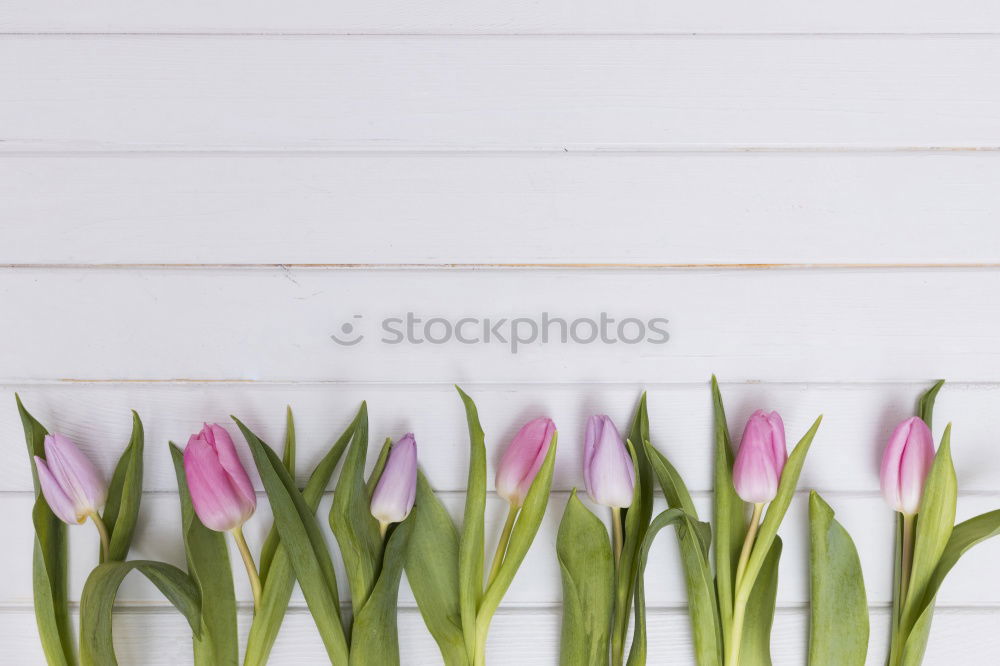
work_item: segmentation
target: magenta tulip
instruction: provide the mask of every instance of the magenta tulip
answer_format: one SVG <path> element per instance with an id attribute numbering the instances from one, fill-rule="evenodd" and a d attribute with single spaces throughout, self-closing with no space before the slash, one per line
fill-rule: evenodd
<path id="1" fill-rule="evenodd" d="M 417 480 L 417 453 L 415 439 L 412 433 L 407 433 L 393 445 L 371 499 L 370 508 L 371 513 L 383 527 L 389 524 L 401 522 L 406 519 L 414 505 Z"/>
<path id="2" fill-rule="evenodd" d="M 107 495 L 107 487 L 101 475 L 91 462 L 69 438 L 59 434 L 51 434 L 44 437 L 45 459 L 34 457 L 41 490 L 50 508 L 60 519 L 69 524 L 81 524 L 90 516 L 97 517 L 99 509 L 103 506 Z"/>
<path id="3" fill-rule="evenodd" d="M 777 412 L 766 413 L 762 410 L 757 410 L 750 417 L 745 427 L 733 467 L 733 481 L 735 489 L 740 498 L 749 503 L 760 504 L 770 502 L 776 495 L 782 471 L 787 459 L 787 454 L 783 421 Z"/>
<path id="4" fill-rule="evenodd" d="M 241 526 L 254 512 L 256 507 L 256 496 L 250 480 L 239 459 L 232 439 L 224 428 L 216 424 L 206 424 L 199 433 L 191 436 L 184 451 L 184 467 L 192 503 L 197 516 L 206 527 L 219 532 L 229 531 Z"/>
<path id="5" fill-rule="evenodd" d="M 556 430 L 554 422 L 547 418 L 542 417 L 533 420 L 524 425 L 516 435 L 502 457 L 497 471 L 495 483 L 497 494 L 508 501 L 514 507 L 521 507 L 531 485 L 543 463 Z"/>
<path id="6" fill-rule="evenodd" d="M 900 423 L 892 433 L 883 455 L 880 473 L 881 489 L 888 504 L 896 511 L 908 516 L 918 513 L 925 481 L 935 455 L 932 433 L 926 423 L 918 417 L 914 416 Z"/>
<path id="7" fill-rule="evenodd" d="M 584 478 L 589 496 L 598 504 L 617 509 L 629 507 L 632 503 L 635 478 L 631 457 L 616 427 L 609 417 L 604 415 L 594 415 L 588 419 L 585 436 Z"/>

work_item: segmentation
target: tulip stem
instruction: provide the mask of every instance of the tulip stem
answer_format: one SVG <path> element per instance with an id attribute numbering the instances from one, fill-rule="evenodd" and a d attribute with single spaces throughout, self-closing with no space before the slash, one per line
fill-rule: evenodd
<path id="1" fill-rule="evenodd" d="M 623 530 L 621 514 L 621 509 L 616 507 L 611 507 L 612 519 L 613 549 L 616 571 L 619 565 L 623 547 Z"/>
<path id="2" fill-rule="evenodd" d="M 507 547 L 509 543 L 514 524 L 520 508 L 510 503 L 508 514 L 493 559 L 486 586 L 487 589 L 491 586 L 498 574 L 503 562 Z"/>
<path id="3" fill-rule="evenodd" d="M 262 588 L 260 580 L 254 560 L 246 541 L 242 530 L 242 526 L 238 526 L 230 530 L 233 536 L 245 565 L 252 590 L 255 614 L 261 608 Z"/>
<path id="4" fill-rule="evenodd" d="M 390 523 L 387 522 L 379 521 L 379 526 L 380 536 L 384 541 Z"/>
<path id="5" fill-rule="evenodd" d="M 104 563 L 108 558 L 110 554 L 110 540 L 106 525 L 101 518 L 95 511 L 90 516 L 96 527 L 99 533 L 101 542 L 100 563 Z"/>
<path id="6" fill-rule="evenodd" d="M 904 607 L 908 590 L 912 564 L 914 541 L 914 515 L 904 515 L 902 517 L 902 541 L 900 591 L 900 608 Z"/>
<path id="7" fill-rule="evenodd" d="M 738 563 L 735 578 L 735 584 L 737 588 L 739 587 L 751 554 L 759 526 L 761 516 L 764 505 L 763 503 L 755 503 L 750 523 Z"/>
<path id="8" fill-rule="evenodd" d="M 735 591 L 734 610 L 730 634 L 730 641 L 725 662 L 726 666 L 738 666 L 746 608 L 752 586 L 754 581 L 745 581 L 746 568 L 750 558 L 758 531 L 764 503 L 755 503 L 750 523 L 738 563 L 735 578 Z"/>

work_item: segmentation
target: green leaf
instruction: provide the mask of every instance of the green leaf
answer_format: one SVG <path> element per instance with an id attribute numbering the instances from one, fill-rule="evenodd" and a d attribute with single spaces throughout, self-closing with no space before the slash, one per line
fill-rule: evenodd
<path id="1" fill-rule="evenodd" d="M 930 581 L 947 546 L 953 531 L 957 499 L 957 479 L 950 451 L 950 440 L 951 424 L 946 428 L 925 483 L 924 491 L 916 521 L 912 566 L 900 626 L 903 636 L 908 636 L 923 608 L 923 603 Z"/>
<path id="2" fill-rule="evenodd" d="M 483 595 L 484 563 L 484 515 L 487 489 L 485 435 L 481 427 L 475 402 L 462 389 L 456 386 L 465 408 L 470 438 L 470 450 L 469 469 L 462 531 L 459 543 L 459 596 L 461 620 L 469 663 L 473 663 L 476 647 L 476 617 Z"/>
<path id="3" fill-rule="evenodd" d="M 637 449 L 629 439 L 626 443 L 636 473 L 633 491 L 633 500 L 629 509 L 619 509 L 623 526 L 623 544 L 616 573 L 613 621 L 611 640 L 612 663 L 620 663 L 623 659 L 632 604 L 639 564 L 639 553 L 649 525 L 652 512 L 652 484 L 650 466 L 644 447 Z M 637 411 L 636 421 L 640 424 L 645 412 L 645 399 L 643 398 Z M 637 431 L 642 429 L 633 427 Z"/>
<path id="4" fill-rule="evenodd" d="M 244 666 L 262 666 L 267 663 L 268 657 L 278 634 L 290 600 L 296 577 L 288 551 L 281 543 L 277 526 L 273 526 L 265 544 L 265 550 L 268 543 L 274 542 L 274 553 L 267 570 L 267 577 L 264 583 L 262 602 L 253 619 L 248 637 Z M 353 421 L 334 443 L 313 471 L 302 494 L 307 507 L 314 514 L 335 470 L 359 423 L 367 420 L 367 410 L 364 402 Z M 286 445 L 283 463 L 290 476 L 294 476 L 288 464 L 295 457 L 288 455 L 290 441 L 294 445 L 294 431 L 289 420 L 289 432 L 291 439 L 286 435 Z"/>
<path id="5" fill-rule="evenodd" d="M 650 525 L 643 543 L 637 572 L 634 601 L 635 611 L 634 635 L 628 661 L 629 666 L 643 666 L 647 659 L 646 619 L 644 574 L 651 545 L 662 528 L 673 524 L 677 530 L 679 540 L 682 544 L 682 560 L 689 597 L 696 662 L 700 666 L 719 666 L 722 662 L 721 635 L 715 598 L 714 585 L 708 558 L 711 535 L 710 526 L 697 520 L 679 508 L 672 508 L 658 514 Z"/>
<path id="6" fill-rule="evenodd" d="M 177 480 L 182 517 L 182 530 L 189 574 L 195 585 L 202 603 L 201 614 L 201 630 L 194 633 L 194 657 L 196 666 L 234 666 L 238 663 L 237 610 L 230 562 L 224 534 L 210 530 L 201 523 L 193 509 L 183 466 L 183 452 L 171 442 L 170 449 Z"/>
<path id="7" fill-rule="evenodd" d="M 500 603 L 529 549 L 542 521 L 549 497 L 558 441 L 558 432 L 554 432 L 552 439 L 544 461 L 530 487 L 515 522 L 504 558 L 496 577 L 484 593 L 477 617 L 477 629 L 484 630 Z"/>
<path id="8" fill-rule="evenodd" d="M 36 500 L 31 511 L 35 533 L 33 552 L 32 577 L 35 616 L 43 651 L 49 666 L 71 666 L 77 663 L 73 634 L 68 605 L 68 558 L 66 526 L 50 509 L 41 493 L 33 455 L 45 459 L 44 438 L 49 432 L 24 407 L 19 396 L 14 394 L 23 428 L 31 467 Z"/>
<path id="9" fill-rule="evenodd" d="M 748 612 L 745 621 L 740 651 L 739 666 L 771 666 L 770 643 L 778 583 L 778 568 L 782 547 L 781 538 L 775 536 L 760 569 L 748 601 Z"/>
<path id="10" fill-rule="evenodd" d="M 278 528 L 282 549 L 286 550 L 329 657 L 334 664 L 346 664 L 349 658 L 347 641 L 340 615 L 339 597 L 334 569 L 327 546 L 314 512 L 276 454 L 239 420 L 233 417 L 249 445 L 274 515 L 274 525 Z M 367 428 L 359 424 L 352 436 L 356 440 L 363 429 L 362 437 L 367 441 Z"/>
<path id="11" fill-rule="evenodd" d="M 391 438 L 386 438 L 380 451 L 366 485 L 366 491 L 369 503 L 387 462 L 393 443 Z"/>
<path id="12" fill-rule="evenodd" d="M 698 521 L 690 495 L 682 479 L 666 458 L 647 441 L 645 446 L 654 474 L 666 497 L 669 507 L 683 510 L 688 519 L 677 524 L 677 533 L 687 591 L 689 615 L 691 619 L 696 662 L 700 666 L 718 665 L 722 663 L 722 638 L 718 602 L 709 559 L 709 550 L 711 538 L 711 525 Z M 639 630 L 639 600 L 636 596 L 636 630 Z M 652 540 L 653 527 L 651 526 L 646 539 L 647 543 Z M 641 569 L 637 578 L 637 596 L 641 578 Z"/>
<path id="13" fill-rule="evenodd" d="M 860 560 L 853 541 L 848 533 L 834 517 L 834 511 L 814 490 L 810 495 L 809 507 L 810 535 L 810 604 L 811 605 L 808 666 L 863 666 L 867 653 L 869 633 L 868 607 Z"/>
<path id="14" fill-rule="evenodd" d="M 945 383 L 944 379 L 939 380 L 929 389 L 922 395 L 918 402 L 917 414 L 930 428 L 932 425 L 933 409 L 937 395 Z"/>
<path id="15" fill-rule="evenodd" d="M 560 663 L 564 666 L 607 666 L 614 596 L 614 565 L 612 549 L 606 526 L 579 499 L 574 488 L 567 503 L 558 531 L 556 549 L 562 575 L 563 603 Z"/>
<path id="16" fill-rule="evenodd" d="M 729 634 L 732 626 L 735 580 L 735 573 L 745 532 L 744 504 L 735 491 L 732 479 L 734 456 L 722 399 L 717 380 L 713 374 L 711 381 L 715 440 L 714 445 L 714 485 L 713 502 L 715 545 L 716 584 L 720 613 L 720 619 L 725 645 L 729 644 Z"/>
<path id="17" fill-rule="evenodd" d="M 142 496 L 144 439 L 143 426 L 137 413 L 132 410 L 133 424 L 130 441 L 120 457 L 113 474 L 102 518 L 110 535 L 110 543 L 108 561 L 120 561 L 126 559 L 130 548 L 137 522 Z"/>
<path id="18" fill-rule="evenodd" d="M 908 666 L 918 666 L 922 661 L 929 633 L 933 612 L 934 600 L 946 576 L 965 552 L 975 545 L 1000 533 L 1000 510 L 994 510 L 963 522 L 955 526 L 947 545 L 929 582 L 922 601 L 918 619 L 906 640 L 902 662 Z"/>
<path id="19" fill-rule="evenodd" d="M 185 617 L 195 636 L 201 632 L 200 597 L 196 584 L 186 573 L 174 566 L 161 562 L 141 560 L 126 562 L 112 561 L 100 565 L 91 572 L 85 584 L 80 601 L 81 635 L 81 663 L 85 666 L 113 666 L 117 664 L 112 638 L 112 613 L 115 599 L 119 588 L 126 575 L 134 569 L 146 576 Z"/>
<path id="20" fill-rule="evenodd" d="M 376 582 L 381 561 L 383 544 L 377 520 L 371 515 L 369 494 L 364 476 L 368 447 L 368 430 L 366 422 L 356 429 L 341 470 L 329 516 L 329 523 L 338 543 L 345 567 L 350 589 L 353 614 L 357 614 L 366 602 Z"/>
<path id="21" fill-rule="evenodd" d="M 459 540 L 458 533 L 447 510 L 435 495 L 423 473 L 419 471 L 415 505 L 417 509 L 411 533 L 406 566 L 407 578 L 426 626 L 438 645 L 446 666 L 466 666 L 470 664 L 463 634 L 458 582 Z"/>
<path id="22" fill-rule="evenodd" d="M 282 456 L 282 463 L 291 477 L 296 478 L 296 468 L 295 464 L 296 452 L 296 440 L 293 415 L 290 406 L 286 406 L 286 429 L 284 445 Z M 266 581 L 269 570 L 280 540 L 277 530 L 272 526 L 262 547 L 259 559 L 258 573 L 262 587 L 266 587 Z"/>
<path id="23" fill-rule="evenodd" d="M 351 666 L 396 666 L 400 663 L 397 622 L 397 608 L 398 590 L 402 573 L 407 557 L 408 543 L 415 518 L 420 508 L 415 508 L 408 518 L 388 531 L 384 557 L 376 583 L 368 599 L 356 616 L 353 629 L 350 662 Z"/>
<path id="24" fill-rule="evenodd" d="M 793 498 L 801 471 L 808 451 L 822 420 L 819 416 L 791 453 L 783 469 L 775 498 L 769 504 L 752 549 L 744 574 L 746 580 L 755 580 L 764 565 L 765 559 L 770 556 L 772 542 L 776 539 L 777 531 Z M 747 615 L 752 615 L 752 609 Z"/>

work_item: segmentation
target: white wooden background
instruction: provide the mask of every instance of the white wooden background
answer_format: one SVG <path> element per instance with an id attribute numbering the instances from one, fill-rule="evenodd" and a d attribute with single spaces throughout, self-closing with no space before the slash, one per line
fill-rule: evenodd
<path id="1" fill-rule="evenodd" d="M 985 0 L 844 1 L 808 8 L 789 0 L 702 3 L 496 0 L 171 2 L 6 0 L 0 8 L 0 377 L 0 430 L 7 451 L 0 475 L 6 544 L 0 556 L 0 662 L 41 664 L 30 598 L 31 484 L 13 392 L 48 426 L 70 434 L 109 472 L 137 408 L 147 427 L 147 491 L 134 556 L 183 562 L 167 443 L 234 412 L 271 440 L 278 440 L 286 402 L 297 411 L 303 472 L 367 398 L 375 437 L 415 430 L 424 467 L 449 506 L 461 510 L 466 429 L 451 383 L 459 382 L 478 399 L 493 458 L 522 420 L 545 412 L 563 433 L 549 518 L 495 621 L 489 645 L 493 664 L 554 664 L 557 656 L 560 594 L 553 539 L 568 489 L 581 484 L 580 442 L 585 415 L 604 410 L 624 426 L 642 386 L 649 389 L 654 442 L 673 459 L 704 506 L 710 501 L 709 373 L 720 374 L 734 431 L 756 406 L 781 410 L 793 440 L 820 411 L 826 416 L 800 485 L 821 490 L 858 542 L 872 608 L 871 664 L 884 660 L 891 571 L 891 516 L 878 495 L 877 462 L 886 436 L 932 379 L 946 377 L 935 430 L 954 420 L 961 518 L 1000 506 L 1000 335 L 1000 9 Z M 664 346 L 527 346 L 515 356 L 496 346 L 334 346 L 327 336 L 354 313 L 372 319 L 408 310 L 454 317 L 613 313 L 669 317 L 672 340 Z M 995 664 L 1000 654 L 1000 542 L 970 552 L 941 592 L 927 663 Z M 188 663 L 188 629 L 147 584 L 130 578 L 120 593 L 115 635 L 123 665 Z M 788 517 L 773 649 L 778 664 L 803 664 L 807 630 L 806 517 L 801 496 Z M 692 662 L 676 548 L 667 534 L 651 557 L 649 589 L 652 664 Z M 323 663 L 322 646 L 297 592 L 272 663 Z M 399 627 L 406 664 L 438 664 L 437 652 L 404 585 Z M 90 528 L 72 529 L 74 600 L 94 562 L 95 536 Z M 258 545 L 270 521 L 265 501 L 248 529 Z M 246 630 L 250 592 L 236 575 Z M 487 515 L 495 527 L 503 508 L 492 500 Z"/>

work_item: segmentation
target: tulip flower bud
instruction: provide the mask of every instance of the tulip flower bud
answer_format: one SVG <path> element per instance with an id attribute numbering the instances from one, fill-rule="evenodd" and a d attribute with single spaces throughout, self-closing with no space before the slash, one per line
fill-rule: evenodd
<path id="1" fill-rule="evenodd" d="M 96 516 L 99 509 L 103 506 L 107 496 L 107 487 L 99 472 L 90 461 L 71 440 L 61 434 L 51 434 L 44 437 L 45 459 L 34 457 L 42 493 L 52 512 L 67 524 L 79 524 L 84 522 L 88 516 Z"/>
<path id="2" fill-rule="evenodd" d="M 407 433 L 397 442 L 392 447 L 378 482 L 372 495 L 370 506 L 371 514 L 383 525 L 401 522 L 406 519 L 414 505 L 417 480 L 417 455 L 415 439 L 412 433 Z"/>
<path id="3" fill-rule="evenodd" d="M 782 471 L 787 459 L 787 454 L 783 421 L 777 412 L 766 413 L 762 410 L 757 410 L 750 417 L 745 427 L 733 467 L 733 483 L 738 496 L 746 502 L 757 504 L 770 502 L 776 495 Z"/>
<path id="4" fill-rule="evenodd" d="M 913 515 L 918 512 L 922 496 L 925 481 L 935 455 L 932 433 L 926 423 L 916 415 L 900 423 L 893 432 L 883 454 L 880 473 L 881 489 L 888 504 L 896 511 L 906 515 Z"/>
<path id="5" fill-rule="evenodd" d="M 256 496 L 250 480 L 238 457 L 234 444 L 229 434 L 221 425 L 206 423 L 199 433 L 191 436 L 183 454 L 184 469 L 194 510 L 201 522 L 210 529 L 221 532 L 229 531 L 241 526 L 254 513 L 256 506 Z"/>
<path id="6" fill-rule="evenodd" d="M 609 417 L 604 415 L 593 415 L 588 420 L 585 436 L 584 478 L 588 493 L 592 500 L 599 504 L 617 509 L 629 507 L 632 503 L 635 478 L 631 457 L 616 427 Z"/>
<path id="7" fill-rule="evenodd" d="M 515 507 L 521 506 L 535 477 L 543 463 L 556 430 L 554 422 L 547 418 L 542 417 L 530 421 L 521 428 L 503 454 L 496 474 L 495 485 L 497 494 Z"/>

